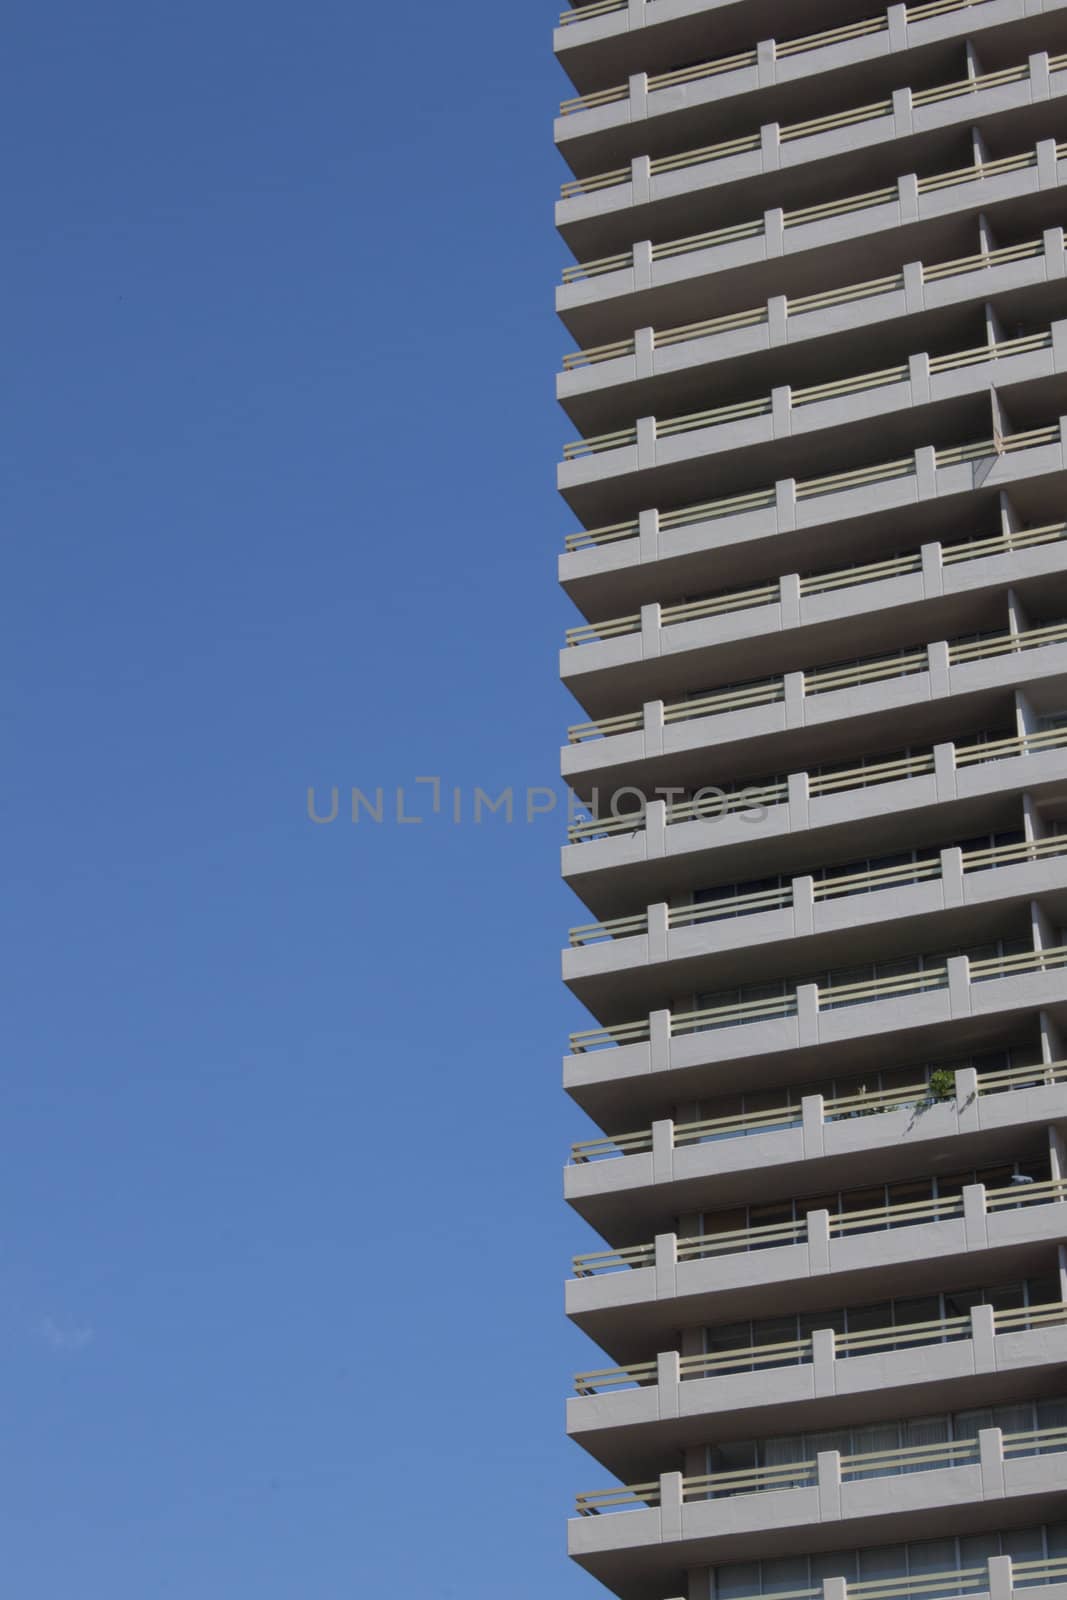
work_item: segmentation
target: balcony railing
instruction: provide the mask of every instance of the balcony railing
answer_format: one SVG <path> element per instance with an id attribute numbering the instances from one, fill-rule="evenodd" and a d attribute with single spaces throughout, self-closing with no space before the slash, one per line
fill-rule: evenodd
<path id="1" fill-rule="evenodd" d="M 884 13 L 873 18 L 785 41 L 770 41 L 777 60 L 857 38 L 888 31 L 888 17 Z M 719 58 L 694 66 L 649 77 L 647 90 L 651 91 L 720 75 L 729 71 L 756 65 L 758 53 L 753 49 L 724 58 Z M 569 99 L 560 104 L 561 115 L 566 115 L 629 97 L 629 84 Z M 909 23 L 931 16 L 969 8 L 985 0 L 935 0 L 934 4 L 909 7 L 905 17 Z M 559 18 L 562 26 L 625 8 L 628 0 L 600 0 L 597 4 L 563 12 Z"/>
<path id="2" fill-rule="evenodd" d="M 1039 429 L 988 439 L 935 451 L 935 465 L 939 468 L 1041 447 L 1058 442 L 1060 435 L 1058 423 Z M 796 499 L 804 500 L 912 476 L 916 473 L 915 455 L 901 459 L 809 480 L 797 481 Z M 776 488 L 771 487 L 659 514 L 658 525 L 663 532 L 776 506 Z M 637 538 L 640 532 L 638 519 L 631 520 L 595 529 L 579 531 L 566 536 L 565 545 L 569 553 Z"/>
<path id="3" fill-rule="evenodd" d="M 679 1148 L 801 1127 L 804 1115 L 802 1103 L 796 1102 L 729 1116 L 672 1124 L 672 1146 Z M 887 1091 L 864 1091 L 851 1095 L 822 1099 L 821 1110 L 823 1123 L 889 1113 L 905 1108 L 926 1108 L 938 1102 L 925 1081 Z M 1067 1059 L 1013 1068 L 977 1076 L 977 1092 L 980 1098 L 993 1093 L 1003 1093 L 1067 1082 Z M 576 1166 L 653 1151 L 653 1133 L 650 1127 L 644 1131 L 578 1142 L 571 1146 L 571 1160 Z"/>
<path id="4" fill-rule="evenodd" d="M 932 774 L 936 768 L 933 750 L 873 764 L 801 776 L 805 778 L 807 791 L 812 798 L 878 786 L 883 783 Z M 666 811 L 667 826 L 701 820 L 715 820 L 730 814 L 789 802 L 789 780 L 784 778 L 731 791 L 714 790 L 714 802 L 696 799 L 676 804 Z M 981 741 L 971 745 L 945 745 L 958 769 L 1067 747 L 1067 728 L 1052 728 L 1043 731 L 995 741 Z M 577 821 L 568 827 L 568 841 L 581 843 L 621 834 L 637 834 L 646 828 L 645 812 Z"/>
<path id="5" fill-rule="evenodd" d="M 835 1213 L 829 1216 L 829 1233 L 831 1240 L 853 1233 L 883 1232 L 925 1223 L 949 1220 L 964 1215 L 964 1199 L 960 1195 L 899 1204 L 887 1203 L 879 1207 Z M 809 1235 L 809 1215 L 791 1221 L 676 1239 L 677 1260 L 684 1261 L 724 1254 L 744 1253 L 807 1242 Z M 986 1212 L 1056 1203 L 1067 1199 L 1067 1179 L 1053 1179 L 1041 1182 L 1013 1184 L 1005 1188 L 983 1189 Z M 656 1249 L 655 1242 L 623 1249 L 579 1254 L 573 1258 L 574 1277 L 582 1278 L 655 1265 Z"/>
<path id="6" fill-rule="evenodd" d="M 799 577 L 800 597 L 863 586 L 921 572 L 924 564 L 921 549 L 886 560 Z M 780 581 L 744 590 L 730 591 L 704 599 L 660 608 L 659 625 L 665 628 L 780 603 L 782 598 Z M 936 546 L 943 567 L 1067 540 L 1067 520 L 947 546 Z M 642 623 L 640 612 L 621 617 L 567 629 L 566 640 L 568 648 L 641 633 Z"/>
<path id="7" fill-rule="evenodd" d="M 883 388 L 894 387 L 911 379 L 911 365 L 906 361 L 891 367 L 811 386 L 787 391 L 790 410 Z M 760 398 L 661 420 L 652 418 L 656 438 L 673 437 L 735 422 L 772 414 L 774 406 L 772 394 Z M 988 342 L 981 346 L 931 358 L 927 367 L 931 375 L 1050 348 L 1053 343 L 1051 329 L 1040 333 L 1000 342 Z M 637 445 L 638 425 L 629 428 L 565 443 L 563 453 L 566 462 Z"/>
<path id="8" fill-rule="evenodd" d="M 895 183 L 875 190 L 782 213 L 784 229 L 856 213 L 899 201 L 899 185 Z M 917 179 L 919 195 L 1036 167 L 1038 159 L 1036 149 L 989 162 L 984 162 Z M 685 255 L 735 241 L 763 236 L 765 229 L 765 217 L 672 241 L 653 244 L 651 253 L 653 262 Z M 634 255 L 632 247 L 624 252 L 565 267 L 562 276 L 564 284 L 588 280 L 633 267 Z M 1067 145 L 1057 145 L 1057 160 L 1067 155 Z"/>
<path id="9" fill-rule="evenodd" d="M 780 996 L 667 1014 L 669 1031 L 672 1037 L 796 1016 L 798 1007 L 797 988 L 785 988 Z M 813 985 L 817 1007 L 824 1010 L 909 996 L 949 986 L 948 964 L 854 984 L 827 986 Z M 973 983 L 1059 969 L 1067 965 L 1067 945 L 969 962 L 969 981 Z M 571 1033 L 569 1040 L 570 1053 L 577 1054 L 632 1043 L 648 1043 L 652 1033 L 648 1018 L 639 1021 Z"/>
<path id="10" fill-rule="evenodd" d="M 981 1442 L 976 1438 L 839 1456 L 842 1481 L 979 1463 Z M 682 1501 L 702 1500 L 813 1486 L 818 1482 L 818 1461 L 814 1458 L 778 1465 L 685 1477 L 682 1481 Z M 581 1516 L 654 1507 L 661 1503 L 661 1485 L 659 1481 L 581 1495 L 576 1498 L 576 1512 Z M 1067 1428 L 1057 1427 L 1006 1434 L 997 1429 L 988 1431 L 1000 1433 L 1005 1458 L 1067 1451 Z"/>
<path id="11" fill-rule="evenodd" d="M 785 143 L 890 117 L 894 115 L 894 100 L 891 96 L 871 103 L 780 127 L 778 131 L 779 142 Z M 1030 62 L 1023 63 L 985 75 L 971 76 L 912 93 L 911 105 L 915 108 L 975 94 L 987 89 L 1029 80 Z M 649 164 L 652 176 L 702 165 L 762 148 L 762 133 L 757 132 L 678 154 L 653 159 Z M 632 168 L 627 166 L 598 174 L 566 181 L 561 186 L 561 198 L 569 199 L 627 184 L 632 180 Z M 1067 69 L 1067 55 L 1049 59 L 1049 72 Z"/>
<path id="12" fill-rule="evenodd" d="M 967 1315 L 908 1324 L 899 1324 L 847 1333 L 833 1332 L 834 1359 L 957 1341 L 971 1337 L 972 1319 Z M 801 1339 L 679 1357 L 678 1365 L 681 1382 L 741 1372 L 810 1364 L 813 1359 L 813 1336 Z M 581 1373 L 574 1378 L 575 1391 L 579 1396 L 615 1391 L 623 1388 L 653 1386 L 658 1382 L 658 1362 L 651 1361 Z M 1017 1332 L 1067 1323 L 1067 1301 L 993 1312 L 995 1333 Z"/>
<path id="13" fill-rule="evenodd" d="M 929 669 L 929 652 L 925 649 L 869 659 L 842 667 L 830 667 L 794 674 L 801 682 L 803 696 L 810 697 L 871 683 L 922 673 Z M 664 705 L 663 720 L 666 725 L 784 701 L 786 694 L 786 678 L 780 677 L 722 689 L 713 693 Z M 1067 641 L 1067 621 L 975 640 L 948 641 L 949 666 L 953 666 L 1025 651 Z M 606 719 L 574 725 L 568 729 L 568 743 L 575 744 L 643 730 L 645 713 L 637 711 Z"/>
<path id="14" fill-rule="evenodd" d="M 844 1583 L 844 1600 L 952 1600 L 974 1592 L 995 1591 L 996 1585 L 988 1565 L 978 1567 L 858 1582 Z M 1010 1569 L 1009 1589 L 1061 1583 L 1067 1579 L 1067 1557 L 1056 1557 L 1021 1562 L 1003 1557 Z M 744 1600 L 824 1600 L 824 1586 L 814 1588 L 745 1597 Z M 959 0 L 944 0 L 946 8 Z"/>

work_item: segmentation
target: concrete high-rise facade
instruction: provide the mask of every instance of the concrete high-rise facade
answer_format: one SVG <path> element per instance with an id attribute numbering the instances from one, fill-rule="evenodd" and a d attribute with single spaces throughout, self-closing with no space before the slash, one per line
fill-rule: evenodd
<path id="1" fill-rule="evenodd" d="M 557 383 L 575 434 L 558 474 L 573 520 L 560 575 L 581 616 L 562 650 L 562 676 L 582 708 L 563 755 L 564 776 L 590 815 L 571 824 L 563 874 L 583 904 L 564 956 L 564 980 L 591 1014 L 565 1058 L 565 1087 L 601 1133 L 574 1146 L 565 1193 L 603 1243 L 575 1260 L 566 1307 L 594 1343 L 569 1405 L 569 1432 L 593 1458 L 570 1527 L 571 1556 L 621 1600 L 921 1600 L 1067 1591 L 1067 262 L 1067 0 L 937 0 L 879 10 L 877 0 L 593 0 L 563 15 L 555 48 L 574 89 L 555 126 L 569 168 L 557 219 L 572 256 L 557 303 L 574 345 Z"/>

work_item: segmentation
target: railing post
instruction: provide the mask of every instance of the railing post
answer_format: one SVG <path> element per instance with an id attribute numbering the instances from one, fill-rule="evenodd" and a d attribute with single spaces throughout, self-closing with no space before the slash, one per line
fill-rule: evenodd
<path id="1" fill-rule="evenodd" d="M 656 902 L 647 908 L 647 955 L 649 963 L 662 963 L 668 959 L 669 943 L 669 908 L 666 902 Z"/>
<path id="2" fill-rule="evenodd" d="M 950 1014 L 952 1018 L 968 1017 L 971 1013 L 971 1001 L 970 962 L 966 955 L 948 957 L 946 964 Z"/>
<path id="3" fill-rule="evenodd" d="M 636 458 L 638 468 L 652 468 L 656 465 L 657 443 L 657 428 L 655 416 L 644 416 L 636 419 Z"/>
<path id="4" fill-rule="evenodd" d="M 785 725 L 792 728 L 804 726 L 805 674 L 801 671 L 787 672 L 783 677 Z"/>
<path id="5" fill-rule="evenodd" d="M 656 1292 L 657 1299 L 673 1298 L 676 1293 L 678 1237 L 675 1233 L 656 1235 L 654 1243 Z"/>
<path id="6" fill-rule="evenodd" d="M 816 1397 L 832 1396 L 836 1387 L 836 1337 L 833 1329 L 815 1329 L 812 1334 L 812 1344 L 814 1391 Z"/>
<path id="7" fill-rule="evenodd" d="M 635 291 L 648 290 L 652 284 L 654 262 L 653 257 L 653 246 L 651 240 L 644 240 L 633 243 L 633 270 Z"/>
<path id="8" fill-rule="evenodd" d="M 974 1370 L 978 1373 L 990 1373 L 996 1370 L 995 1324 L 993 1306 L 987 1303 L 980 1303 L 971 1307 L 970 1315 Z"/>
<path id="9" fill-rule="evenodd" d="M 911 354 L 908 359 L 908 368 L 911 405 L 929 404 L 931 394 L 930 361 L 928 351 Z"/>
<path id="10" fill-rule="evenodd" d="M 1047 50 L 1029 55 L 1028 62 L 1030 85 L 1030 96 L 1032 102 L 1042 101 L 1050 98 L 1050 75 L 1049 56 Z"/>
<path id="11" fill-rule="evenodd" d="M 643 710 L 643 726 L 645 754 L 649 756 L 662 754 L 664 727 L 664 703 L 661 699 L 644 703 Z"/>
<path id="12" fill-rule="evenodd" d="M 965 1241 L 967 1249 L 982 1249 L 987 1247 L 988 1241 L 986 1207 L 986 1190 L 983 1184 L 966 1185 L 962 1191 L 962 1198 L 964 1217 Z"/>
<path id="13" fill-rule="evenodd" d="M 887 17 L 890 51 L 895 53 L 907 49 L 908 37 L 908 9 L 906 3 L 898 3 L 889 5 L 887 12 Z"/>
<path id="14" fill-rule="evenodd" d="M 767 258 L 778 258 L 784 253 L 785 234 L 784 210 L 780 207 L 765 211 L 764 216 L 765 253 Z"/>
<path id="15" fill-rule="evenodd" d="M 893 91 L 892 98 L 894 128 L 893 133 L 894 138 L 906 137 L 913 132 L 913 109 L 912 92 L 909 86 Z"/>
<path id="16" fill-rule="evenodd" d="M 787 774 L 787 801 L 789 809 L 790 830 L 795 831 L 807 828 L 809 824 L 810 790 L 809 774 L 805 771 Z"/>
<path id="17" fill-rule="evenodd" d="M 899 220 L 900 224 L 917 221 L 919 212 L 918 176 L 914 173 L 901 175 L 897 180 Z"/>
<path id="18" fill-rule="evenodd" d="M 822 1094 L 803 1095 L 801 1102 L 803 1154 L 805 1160 L 821 1157 L 824 1152 L 824 1137 L 825 1103 Z"/>
<path id="19" fill-rule="evenodd" d="M 790 478 L 776 481 L 775 486 L 775 506 L 778 532 L 795 531 L 797 506 L 796 493 L 796 479 Z"/>
<path id="20" fill-rule="evenodd" d="M 933 746 L 934 770 L 936 797 L 938 802 L 954 800 L 957 796 L 956 746 L 951 743 L 943 743 Z"/>
<path id="21" fill-rule="evenodd" d="M 633 156 L 631 163 L 631 176 L 632 204 L 636 206 L 647 205 L 651 197 L 651 159 L 648 154 Z"/>
<path id="22" fill-rule="evenodd" d="M 969 1133 L 978 1131 L 980 1126 L 980 1098 L 978 1088 L 978 1074 L 972 1066 L 956 1069 L 955 1076 L 955 1095 L 959 1131 Z"/>
<path id="23" fill-rule="evenodd" d="M 769 344 L 772 348 L 785 344 L 788 339 L 788 299 L 784 294 L 770 298 L 767 305 L 768 315 L 768 334 Z"/>
<path id="24" fill-rule="evenodd" d="M 660 1532 L 662 1541 L 677 1541 L 682 1535 L 682 1515 L 684 1500 L 684 1480 L 681 1472 L 671 1472 L 660 1475 Z"/>
<path id="25" fill-rule="evenodd" d="M 921 546 L 920 551 L 923 598 L 931 598 L 939 596 L 943 593 L 944 579 L 943 550 L 940 541 L 932 541 Z"/>
<path id="26" fill-rule="evenodd" d="M 679 1412 L 680 1356 L 678 1351 L 658 1352 L 656 1360 L 659 1415 L 661 1419 L 678 1417 Z"/>
<path id="27" fill-rule="evenodd" d="M 779 580 L 779 593 L 780 623 L 783 630 L 799 627 L 800 622 L 801 600 L 800 578 L 798 573 L 783 574 Z"/>
<path id="28" fill-rule="evenodd" d="M 1046 275 L 1049 279 L 1058 279 L 1067 275 L 1067 253 L 1065 249 L 1064 229 L 1060 227 L 1052 227 L 1043 231 L 1043 241 Z"/>
<path id="29" fill-rule="evenodd" d="M 1038 188 L 1055 187 L 1057 180 L 1058 159 L 1057 154 L 1057 142 L 1055 138 L 1038 140 L 1036 147 L 1036 159 Z"/>
<path id="30" fill-rule="evenodd" d="M 780 129 L 778 122 L 761 125 L 760 132 L 761 169 L 764 173 L 779 170 L 781 154 Z"/>
<path id="31" fill-rule="evenodd" d="M 964 902 L 965 890 L 962 849 L 954 846 L 943 849 L 940 853 L 940 871 L 942 884 L 943 902 L 945 908 L 961 906 Z"/>
<path id="32" fill-rule="evenodd" d="M 924 267 L 922 261 L 914 261 L 903 264 L 902 271 L 906 312 L 910 314 L 921 312 L 925 306 L 925 282 Z"/>
<path id="33" fill-rule="evenodd" d="M 642 659 L 656 658 L 661 654 L 662 642 L 661 606 L 657 601 L 640 606 L 640 631 Z"/>
<path id="34" fill-rule="evenodd" d="M 938 492 L 937 470 L 937 452 L 933 446 L 920 446 L 915 451 L 916 496 L 920 500 L 935 498 Z"/>
<path id="35" fill-rule="evenodd" d="M 763 40 L 756 43 L 757 70 L 757 81 L 758 87 L 762 88 L 774 85 L 777 80 L 777 59 L 776 42 L 772 40 Z"/>
<path id="36" fill-rule="evenodd" d="M 799 984 L 796 989 L 797 1013 L 797 1045 L 804 1046 L 817 1043 L 819 1039 L 819 990 L 815 983 Z"/>
<path id="37" fill-rule="evenodd" d="M 639 556 L 642 563 L 659 560 L 659 513 L 657 509 L 641 510 L 638 518 L 639 540 Z"/>
<path id="38" fill-rule="evenodd" d="M 791 434 L 792 391 L 789 385 L 775 387 L 771 393 L 771 416 L 772 434 L 774 438 L 787 437 Z"/>
<path id="39" fill-rule="evenodd" d="M 802 875 L 792 879 L 792 898 L 794 934 L 798 936 L 811 934 L 814 930 L 814 914 L 815 910 L 814 891 L 814 881 L 811 875 Z"/>
<path id="40" fill-rule="evenodd" d="M 646 859 L 651 860 L 662 859 L 666 853 L 667 803 L 665 799 L 646 800 L 645 813 Z"/>
<path id="41" fill-rule="evenodd" d="M 635 377 L 639 380 L 653 377 L 655 359 L 655 331 L 650 325 L 634 330 L 634 345 Z"/>
<path id="42" fill-rule="evenodd" d="M 629 94 L 630 118 L 631 122 L 645 119 L 647 115 L 648 75 L 645 71 L 630 75 L 628 82 Z"/>
<path id="43" fill-rule="evenodd" d="M 927 668 L 930 678 L 930 690 L 931 698 L 944 698 L 950 693 L 949 678 L 949 649 L 948 642 L 944 640 L 931 641 L 927 646 Z"/>
<path id="44" fill-rule="evenodd" d="M 651 1012 L 649 1020 L 650 1034 L 650 1065 L 652 1073 L 668 1071 L 670 1067 L 671 1039 L 671 1012 L 663 1009 Z"/>
<path id="45" fill-rule="evenodd" d="M 657 1184 L 670 1182 L 673 1178 L 674 1137 L 675 1124 L 673 1119 L 660 1119 L 651 1124 L 653 1182 Z"/>
<path id="46" fill-rule="evenodd" d="M 838 1521 L 841 1516 L 841 1453 L 836 1450 L 818 1452 L 816 1460 L 818 1488 L 819 1518 L 821 1522 Z"/>
<path id="47" fill-rule="evenodd" d="M 980 1430 L 978 1434 L 979 1460 L 983 1501 L 1003 1497 L 1005 1492 L 1003 1441 L 1003 1431 L 999 1427 Z"/>
<path id="48" fill-rule="evenodd" d="M 848 1589 L 847 1580 L 840 1576 L 823 1578 L 822 1587 L 822 1600 L 848 1600 Z"/>
<path id="49" fill-rule="evenodd" d="M 988 1588 L 989 1600 L 1013 1600 L 1014 1585 L 1011 1556 L 995 1556 L 989 1558 L 988 1565 L 989 1569 Z"/>
<path id="50" fill-rule="evenodd" d="M 825 1209 L 819 1209 L 807 1213 L 807 1226 L 809 1261 L 809 1271 L 813 1276 L 827 1273 L 830 1268 L 830 1249 L 829 1212 Z"/>

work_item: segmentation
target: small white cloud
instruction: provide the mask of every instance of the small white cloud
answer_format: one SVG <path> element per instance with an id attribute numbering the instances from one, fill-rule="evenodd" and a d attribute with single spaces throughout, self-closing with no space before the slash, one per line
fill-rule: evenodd
<path id="1" fill-rule="evenodd" d="M 48 1347 L 55 1352 L 63 1354 L 74 1353 L 80 1351 L 90 1344 L 94 1336 L 92 1328 L 59 1324 L 52 1317 L 45 1317 L 39 1327 L 40 1336 Z"/>

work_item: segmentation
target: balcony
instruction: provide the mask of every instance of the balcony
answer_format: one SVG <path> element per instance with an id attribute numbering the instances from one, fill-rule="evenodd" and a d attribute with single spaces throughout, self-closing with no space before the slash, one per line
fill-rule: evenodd
<path id="1" fill-rule="evenodd" d="M 578 1498 L 579 1515 L 569 1526 L 569 1553 L 624 1600 L 656 1595 L 663 1570 L 798 1549 L 912 1538 L 944 1531 L 948 1512 L 955 1532 L 989 1525 L 988 1501 L 996 1501 L 1010 1519 L 1036 1521 L 1055 1513 L 1057 1500 L 1067 1488 L 1067 1427 L 1009 1433 L 990 1427 L 971 1439 L 898 1450 L 849 1455 L 827 1450 L 808 1462 L 741 1473 L 690 1476 L 666 1472 L 656 1481 Z"/>
<path id="2" fill-rule="evenodd" d="M 776 208 L 728 226 L 661 242 L 641 241 L 621 252 L 566 267 L 557 294 L 557 313 L 579 345 L 596 345 L 623 337 L 635 327 L 701 319 L 711 294 L 722 315 L 775 295 L 801 296 L 826 290 L 827 282 L 863 281 L 874 251 L 888 273 L 914 259 L 951 253 L 961 240 L 960 218 L 984 210 L 1015 230 L 1029 226 L 1034 233 L 1061 220 L 1053 213 L 1054 193 L 1067 179 L 1067 146 L 1043 139 L 1033 147 L 997 159 L 922 175 L 908 173 L 888 184 L 815 204 L 784 210 Z"/>
<path id="3" fill-rule="evenodd" d="M 900 349 L 903 338 L 914 339 L 918 349 L 923 329 L 967 304 L 1028 290 L 1028 300 L 1052 321 L 1064 271 L 1064 230 L 1055 226 L 1040 237 L 951 260 L 912 262 L 886 276 L 794 298 L 779 296 L 758 306 L 680 326 L 642 330 L 625 340 L 568 354 L 557 382 L 557 398 L 582 434 L 614 427 L 636 415 L 651 414 L 689 399 L 697 403 L 713 373 L 742 366 L 770 390 L 784 380 L 818 376 L 814 365 L 869 349 L 874 336 Z"/>
<path id="4" fill-rule="evenodd" d="M 837 111 L 782 124 L 774 120 L 743 135 L 656 157 L 636 155 L 626 166 L 565 181 L 556 210 L 556 223 L 569 248 L 580 258 L 608 252 L 636 236 L 669 240 L 726 203 L 751 212 L 777 203 L 784 188 L 803 205 L 821 205 L 840 187 L 893 178 L 901 168 L 941 170 L 952 165 L 957 133 L 979 122 L 990 136 L 1018 147 L 1045 137 L 1053 103 L 1067 90 L 1067 57 L 1040 53 L 995 72 L 943 81 L 925 89 L 902 88 L 862 103 L 852 102 L 856 89 L 844 91 L 850 102 Z"/>
<path id="5" fill-rule="evenodd" d="M 948 1053 L 1014 1019 L 1045 1011 L 1055 1018 L 1065 1012 L 1063 970 L 1067 965 L 1067 945 L 969 961 L 967 955 L 933 958 L 909 971 L 850 985 L 782 982 L 774 997 L 686 1010 L 658 1011 L 641 1020 L 572 1034 L 564 1069 L 564 1087 L 600 1127 L 620 1127 L 643 1112 L 653 1117 L 665 1101 L 713 1099 L 739 1070 L 752 1090 L 781 1081 L 784 1060 L 795 1079 L 855 1066 L 858 1046 L 862 1046 L 862 1062 L 872 1070 L 910 1056 Z"/>
<path id="6" fill-rule="evenodd" d="M 758 1201 L 771 1183 L 777 1192 L 788 1193 L 807 1180 L 824 1190 L 862 1184 L 873 1169 L 889 1181 L 929 1169 L 930 1158 L 951 1139 L 954 1161 L 990 1164 L 1008 1157 L 1023 1135 L 1062 1120 L 1067 1062 L 1058 1060 L 979 1074 L 969 1067 L 956 1070 L 954 1092 L 939 1100 L 921 1083 L 883 1093 L 865 1092 L 824 1099 L 820 1093 L 744 1115 L 676 1122 L 664 1118 L 638 1133 L 622 1133 L 576 1144 L 564 1176 L 567 1202 L 608 1242 L 616 1246 L 674 1216 Z"/>
<path id="7" fill-rule="evenodd" d="M 801 1431 L 833 1427 L 843 1415 L 853 1424 L 874 1419 L 891 1391 L 895 1414 L 952 1409 L 1048 1393 L 1067 1360 L 1067 1302 L 1007 1310 L 976 1304 L 968 1315 L 847 1333 L 818 1328 L 805 1339 L 688 1356 L 667 1350 L 654 1360 L 578 1374 L 575 1396 L 567 1401 L 568 1432 L 611 1473 L 622 1480 L 647 1475 L 649 1462 L 705 1442 L 712 1426 L 717 1439 L 754 1437 L 780 1430 Z"/>
<path id="8" fill-rule="evenodd" d="M 839 27 L 773 40 L 678 68 L 677 57 L 668 71 L 647 72 L 648 58 L 642 58 L 632 79 L 563 100 L 555 126 L 556 143 L 576 173 L 590 173 L 646 151 L 653 154 L 688 143 L 703 143 L 726 118 L 735 123 L 745 103 L 750 120 L 796 120 L 796 112 L 810 102 L 813 82 L 861 83 L 868 94 L 914 79 L 915 69 L 928 58 L 942 59 L 944 41 L 976 38 L 983 49 L 994 43 L 998 59 L 1021 58 L 1048 41 L 1055 8 L 1041 12 L 1041 29 L 1022 15 L 1019 4 L 975 0 L 937 11 L 919 6 L 873 14 Z"/>

